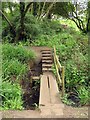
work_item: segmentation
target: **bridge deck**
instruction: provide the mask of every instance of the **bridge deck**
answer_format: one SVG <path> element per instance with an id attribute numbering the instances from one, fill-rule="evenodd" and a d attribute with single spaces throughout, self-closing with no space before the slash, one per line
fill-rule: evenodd
<path id="1" fill-rule="evenodd" d="M 40 93 L 39 106 L 39 107 L 41 111 L 42 116 L 47 115 L 51 115 L 49 114 L 53 115 L 51 114 L 59 115 L 63 115 L 63 109 L 64 105 L 62 103 L 60 99 L 60 96 L 57 83 L 55 78 L 53 74 L 49 72 L 45 73 L 41 76 Z"/>

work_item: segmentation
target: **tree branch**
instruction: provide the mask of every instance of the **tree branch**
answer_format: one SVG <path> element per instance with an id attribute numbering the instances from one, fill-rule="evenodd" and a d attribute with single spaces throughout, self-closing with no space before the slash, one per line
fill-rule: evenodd
<path id="1" fill-rule="evenodd" d="M 30 2 L 26 7 L 25 12 L 24 10 L 24 14 L 25 16 L 29 8 L 33 2 Z"/>
<path id="2" fill-rule="evenodd" d="M 53 6 L 56 2 L 52 2 L 54 3 L 51 3 L 47 10 L 46 14 L 46 18 L 47 17 L 49 13 Z"/>
<path id="3" fill-rule="evenodd" d="M 15 33 L 17 32 L 15 31 L 13 26 L 9 20 L 0 9 L 0 12 L 5 19 L 6 20 L 13 31 Z"/>
<path id="4" fill-rule="evenodd" d="M 0 12 L 5 19 L 12 28 L 12 25 L 8 19 L 0 9 Z"/>
<path id="5" fill-rule="evenodd" d="M 41 18 L 46 4 L 46 1 L 45 1 L 42 8 L 40 18 Z"/>

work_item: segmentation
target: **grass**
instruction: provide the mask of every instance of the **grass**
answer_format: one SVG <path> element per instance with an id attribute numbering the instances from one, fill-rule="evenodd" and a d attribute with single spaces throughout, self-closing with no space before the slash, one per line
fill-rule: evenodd
<path id="1" fill-rule="evenodd" d="M 12 44 L 6 43 L 8 44 L 3 44 L 2 47 L 2 53 L 3 57 L 2 62 L 2 83 L 0 85 L 0 96 L 2 99 L 2 104 L 0 106 L 0 110 L 17 109 L 23 109 L 22 93 L 22 89 L 19 83 L 20 83 L 20 81 L 24 76 L 27 72 L 29 68 L 28 67 L 28 63 L 30 60 L 34 60 L 35 58 L 35 53 L 33 51 L 29 50 L 28 50 L 22 46 L 18 45 L 15 45 L 15 46 Z"/>
<path id="2" fill-rule="evenodd" d="M 15 83 L 13 84 L 9 81 L 10 82 L 6 81 L 3 81 L 1 85 L 0 86 L 0 95 L 2 98 L 2 103 L 0 107 L 0 110 L 7 110 L 12 109 L 10 110 L 15 109 L 23 109 L 23 105 L 22 107 L 23 103 L 22 98 L 22 90 L 20 85 Z"/>

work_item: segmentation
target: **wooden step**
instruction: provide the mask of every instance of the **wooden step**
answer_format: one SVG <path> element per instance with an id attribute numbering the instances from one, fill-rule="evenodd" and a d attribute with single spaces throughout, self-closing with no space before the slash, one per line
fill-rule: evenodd
<path id="1" fill-rule="evenodd" d="M 47 63 L 48 64 L 52 63 L 52 60 L 42 60 L 42 63 Z"/>
<path id="2" fill-rule="evenodd" d="M 42 56 L 46 56 L 50 55 L 51 57 L 52 53 L 42 53 Z"/>
<path id="3" fill-rule="evenodd" d="M 44 51 L 43 50 L 42 54 L 52 54 L 52 52 L 50 51 L 46 51 L 48 52 Z"/>
<path id="4" fill-rule="evenodd" d="M 38 76 L 32 76 L 32 79 L 35 80 L 40 80 L 40 77 Z"/>
<path id="5" fill-rule="evenodd" d="M 42 72 L 51 72 L 52 70 L 52 68 L 48 68 L 44 67 L 46 68 L 42 68 Z"/>
<path id="6" fill-rule="evenodd" d="M 42 56 L 42 60 L 52 60 L 52 57 L 48 57 L 44 56 L 43 58 Z"/>
<path id="7" fill-rule="evenodd" d="M 49 51 L 53 51 L 50 49 L 45 49 L 40 51 L 40 52 L 44 52 L 47 51 L 45 52 Z"/>
<path id="8" fill-rule="evenodd" d="M 52 64 L 42 64 L 42 68 L 46 68 L 44 67 L 48 68 L 51 68 L 52 66 Z"/>
<path id="9" fill-rule="evenodd" d="M 53 55 L 51 54 L 42 54 L 42 57 L 51 57 Z"/>

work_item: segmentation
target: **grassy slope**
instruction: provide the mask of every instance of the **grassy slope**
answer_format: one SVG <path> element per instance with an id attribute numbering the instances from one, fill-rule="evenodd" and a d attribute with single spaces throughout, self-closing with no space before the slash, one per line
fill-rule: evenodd
<path id="1" fill-rule="evenodd" d="M 81 33 L 73 22 L 67 20 L 63 20 L 59 22 L 62 24 L 66 24 L 68 26 L 65 28 L 64 29 L 62 25 L 61 27 L 61 31 L 55 33 L 51 35 L 44 35 L 44 34 L 40 36 L 36 40 L 32 45 L 41 46 L 48 46 L 53 48 L 53 46 L 55 46 L 60 59 L 61 64 L 65 66 L 65 75 L 66 91 L 67 95 L 66 93 L 64 100 L 63 101 L 68 104 L 75 104 L 67 101 L 67 97 L 68 98 L 70 93 L 72 92 L 76 94 L 76 97 L 77 95 L 79 100 L 80 98 L 80 104 L 84 105 L 84 104 L 88 103 L 88 83 L 89 83 L 88 79 L 87 75 L 88 77 L 88 39 L 87 35 Z"/>
<path id="2" fill-rule="evenodd" d="M 33 60 L 35 58 L 35 54 L 31 51 L 27 50 L 22 46 L 18 45 L 15 46 L 11 44 L 3 44 L 2 47 L 2 53 L 3 57 L 2 66 L 2 84 L 0 84 L 0 95 L 2 98 L 2 105 L 0 107 L 1 110 L 10 109 L 23 109 L 22 93 L 22 89 L 19 83 L 19 82 L 26 73 L 28 69 L 27 65 L 28 63 L 28 61 Z"/>

